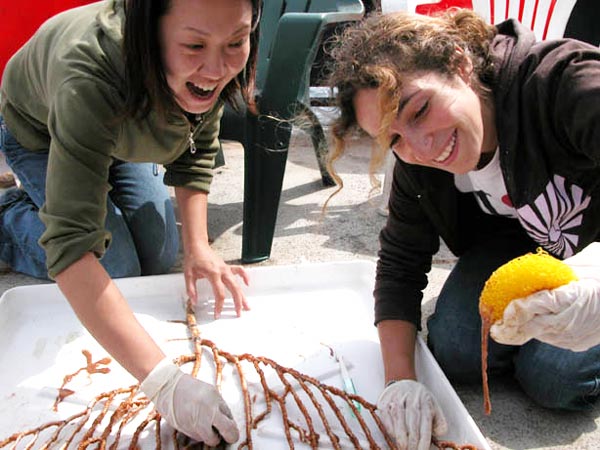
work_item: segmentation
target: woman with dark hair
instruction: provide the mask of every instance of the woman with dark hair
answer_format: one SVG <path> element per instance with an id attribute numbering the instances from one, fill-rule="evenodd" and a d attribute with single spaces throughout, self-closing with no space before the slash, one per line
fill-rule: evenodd
<path id="1" fill-rule="evenodd" d="M 260 0 L 107 0 L 63 12 L 47 21 L 6 65 L 1 86 L 0 149 L 23 187 L 7 191 L 0 202 L 0 258 L 15 270 L 40 278 L 53 278 L 86 328 L 122 366 L 140 381 L 143 392 L 153 400 L 158 411 L 171 425 L 193 438 L 215 446 L 221 436 L 228 442 L 236 441 L 239 433 L 226 404 L 213 386 L 189 377 L 172 364 L 136 319 L 111 278 L 164 273 L 174 264 L 178 249 L 178 237 L 173 207 L 165 184 L 174 187 L 182 223 L 185 283 L 189 298 L 196 300 L 196 279 L 207 278 L 216 296 L 215 317 L 222 311 L 226 289 L 231 292 L 238 315 L 248 306 L 237 277 L 249 282 L 243 267 L 227 265 L 209 246 L 207 228 L 207 196 L 211 181 L 223 105 L 239 93 L 252 111 L 260 6 Z M 156 164 L 165 165 L 164 182 L 159 178 Z"/>
<path id="2" fill-rule="evenodd" d="M 381 232 L 375 289 L 375 320 L 380 339 L 386 382 L 378 401 L 378 410 L 387 429 L 403 449 L 429 449 L 432 434 L 442 435 L 447 425 L 444 414 L 431 392 L 415 378 L 415 338 L 421 326 L 420 304 L 440 238 L 459 259 L 438 296 L 434 312 L 427 322 L 429 347 L 451 382 L 474 383 L 481 381 L 481 321 L 477 302 L 485 281 L 496 268 L 516 257 L 540 247 L 573 266 L 580 279 L 554 290 L 546 290 L 511 303 L 502 320 L 493 326 L 488 362 L 492 374 L 513 374 L 528 395 L 544 407 L 573 410 L 590 409 L 600 394 L 600 162 L 600 49 L 585 43 L 570 39 L 536 42 L 533 33 L 513 19 L 492 27 L 470 10 L 454 10 L 436 17 L 402 13 L 374 16 L 346 30 L 332 56 L 335 63 L 330 84 L 338 89 L 339 120 L 333 126 L 336 145 L 331 156 L 333 163 L 344 151 L 344 142 L 351 130 L 360 130 L 376 139 L 379 145 L 373 150 L 372 171 L 391 149 L 396 157 L 387 224 Z"/>

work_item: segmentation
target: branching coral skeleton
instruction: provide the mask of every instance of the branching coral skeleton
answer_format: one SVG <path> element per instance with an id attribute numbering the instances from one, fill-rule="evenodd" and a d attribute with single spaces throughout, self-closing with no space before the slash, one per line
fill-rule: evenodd
<path id="1" fill-rule="evenodd" d="M 376 406 L 357 395 L 349 394 L 339 388 L 324 384 L 315 378 L 288 367 L 283 367 L 271 359 L 246 353 L 237 355 L 219 349 L 213 341 L 201 338 L 192 304 L 188 301 L 186 309 L 186 320 L 194 354 L 180 356 L 174 360 L 181 367 L 192 363 L 191 374 L 197 378 L 201 368 L 202 354 L 211 356 L 214 364 L 214 383 L 220 390 L 223 379 L 223 369 L 228 365 L 233 367 L 242 392 L 245 419 L 244 423 L 245 439 L 236 447 L 241 450 L 255 448 L 254 437 L 262 421 L 277 409 L 281 417 L 283 434 L 291 450 L 301 441 L 316 450 L 321 444 L 329 448 L 381 449 L 378 443 L 383 440 L 390 449 L 396 448 L 376 413 Z M 150 402 L 139 390 L 139 384 L 102 393 L 97 396 L 82 410 L 62 420 L 52 421 L 31 429 L 15 433 L 0 442 L 0 447 L 32 449 L 71 448 L 85 449 L 91 446 L 111 450 L 126 446 L 130 449 L 138 449 L 142 444 L 140 440 L 144 434 L 144 447 L 149 446 L 147 439 L 154 440 L 153 448 L 162 449 L 161 427 L 165 424 Z M 90 352 L 83 350 L 87 366 L 65 377 L 53 407 L 54 411 L 65 397 L 74 393 L 65 386 L 79 373 L 108 373 L 109 357 L 93 362 Z M 247 374 L 248 368 L 253 368 L 260 381 L 262 399 L 257 402 L 257 394 L 251 394 L 248 387 Z M 203 448 L 201 444 L 192 443 L 184 436 L 174 430 L 171 436 L 174 449 L 191 448 Z M 433 445 L 439 449 L 476 449 L 471 445 L 460 446 L 451 442 L 434 440 Z M 277 376 L 277 389 L 269 386 L 267 372 L 274 372 Z M 123 438 L 125 427 L 136 426 L 127 443 Z M 343 407 L 352 410 L 352 426 L 344 416 Z M 290 417 L 290 407 L 300 412 L 301 420 Z M 356 405 L 361 405 L 362 415 Z"/>

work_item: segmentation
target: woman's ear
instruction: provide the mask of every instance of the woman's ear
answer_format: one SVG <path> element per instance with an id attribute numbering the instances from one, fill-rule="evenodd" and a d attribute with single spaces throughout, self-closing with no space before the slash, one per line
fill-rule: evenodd
<path id="1" fill-rule="evenodd" d="M 460 62 L 458 68 L 458 73 L 459 75 L 467 85 L 470 85 L 471 76 L 473 71 L 473 65 L 472 61 L 462 48 L 457 46 L 456 49 L 457 58 Z"/>

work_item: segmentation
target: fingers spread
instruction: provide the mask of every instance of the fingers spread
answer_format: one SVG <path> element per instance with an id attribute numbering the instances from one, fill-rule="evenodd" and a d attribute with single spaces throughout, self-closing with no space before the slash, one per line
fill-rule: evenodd
<path id="1" fill-rule="evenodd" d="M 224 277 L 224 282 L 227 287 L 231 293 L 234 303 L 236 313 L 238 318 L 241 314 L 242 309 L 249 310 L 249 307 L 244 294 L 236 279 L 232 276 L 228 277 Z"/>
<path id="2" fill-rule="evenodd" d="M 212 287 L 215 298 L 215 303 L 214 316 L 216 320 L 221 316 L 224 306 L 225 298 L 228 290 L 230 292 L 233 300 L 235 309 L 237 316 L 241 315 L 242 310 L 250 310 L 250 306 L 245 297 L 245 295 L 237 279 L 236 275 L 240 276 L 247 286 L 249 282 L 249 278 L 245 270 L 240 266 L 232 266 L 224 265 L 208 274 L 206 276 Z"/>
<path id="3" fill-rule="evenodd" d="M 232 273 L 241 277 L 243 281 L 246 286 L 249 286 L 249 277 L 247 273 L 243 267 L 238 265 L 234 266 L 231 266 L 231 269 Z"/>
<path id="4" fill-rule="evenodd" d="M 225 287 L 220 277 L 214 277 L 210 279 L 213 290 L 215 297 L 215 307 L 214 314 L 215 320 L 219 318 L 222 312 L 225 298 Z"/>
<path id="5" fill-rule="evenodd" d="M 192 302 L 194 305 L 197 301 L 197 298 L 196 281 L 195 277 L 191 275 L 185 274 L 185 282 L 187 295 L 188 297 Z"/>

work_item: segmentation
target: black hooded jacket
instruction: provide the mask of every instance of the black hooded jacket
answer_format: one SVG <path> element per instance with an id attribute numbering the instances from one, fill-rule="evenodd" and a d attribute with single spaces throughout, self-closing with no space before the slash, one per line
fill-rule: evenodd
<path id="1" fill-rule="evenodd" d="M 533 242 L 561 259 L 571 256 L 592 242 L 600 240 L 600 49 L 581 42 L 567 39 L 537 42 L 533 33 L 513 19 L 498 25 L 498 33 L 492 42 L 491 51 L 497 59 L 491 88 L 494 99 L 501 168 L 509 197 L 518 215 L 518 220 L 485 214 L 477 204 L 473 193 L 461 193 L 455 187 L 453 174 L 436 169 L 396 162 L 387 223 L 380 235 L 380 247 L 375 288 L 375 322 L 390 319 L 409 321 L 420 327 L 422 291 L 426 286 L 433 255 L 438 251 L 440 237 L 455 255 L 459 256 L 467 249 L 494 236 L 500 230 L 517 227 L 527 233 Z"/>

